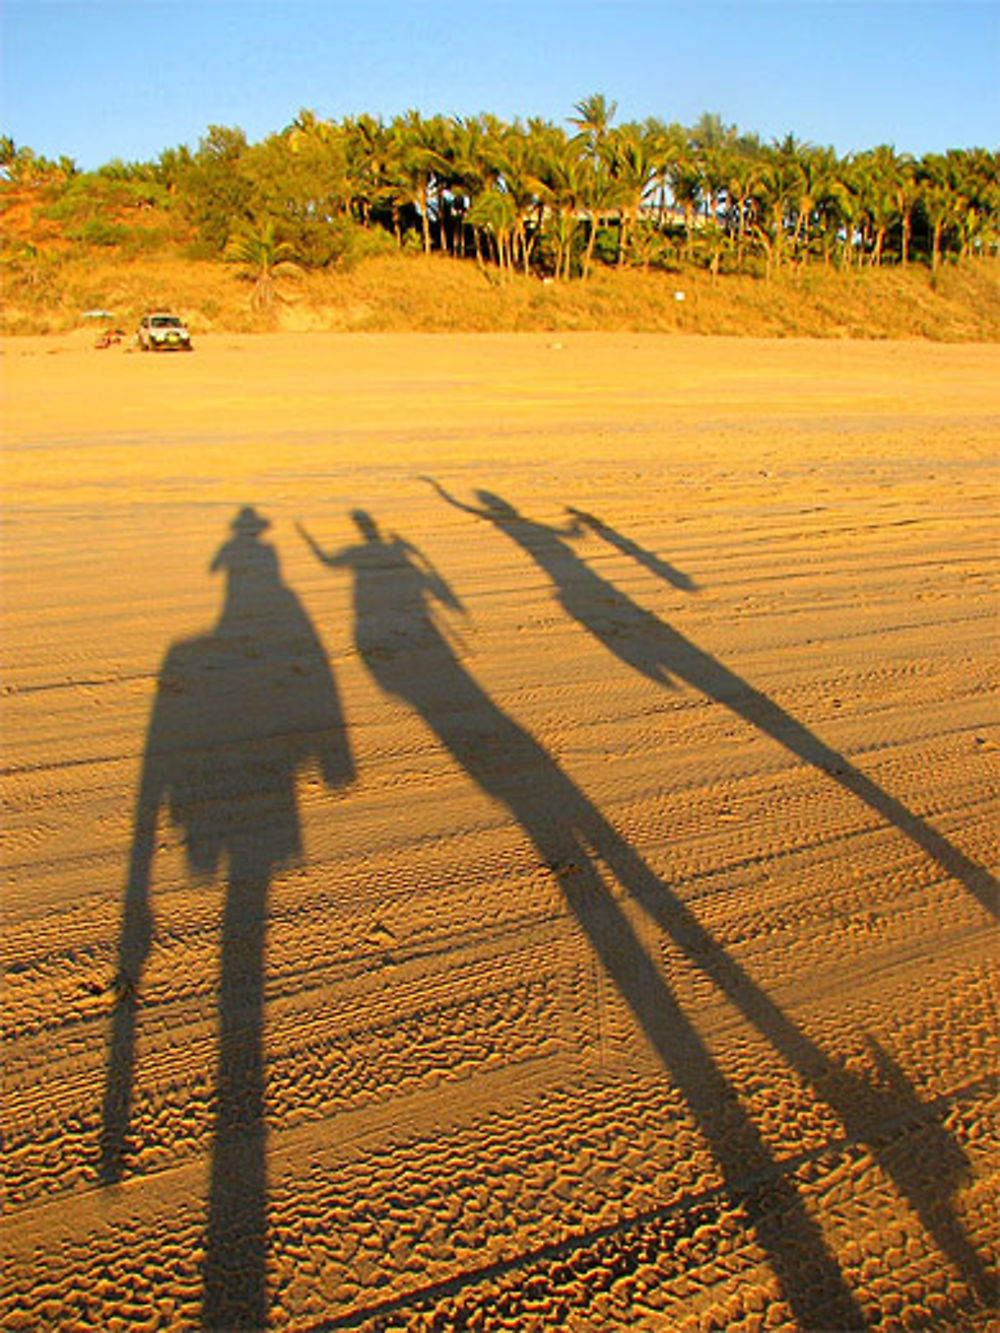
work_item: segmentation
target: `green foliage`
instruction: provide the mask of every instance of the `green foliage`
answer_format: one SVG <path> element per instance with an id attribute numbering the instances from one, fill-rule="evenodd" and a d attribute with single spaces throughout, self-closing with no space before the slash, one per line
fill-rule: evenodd
<path id="1" fill-rule="evenodd" d="M 91 220 L 109 220 L 127 211 L 164 210 L 169 206 L 168 196 L 162 186 L 153 180 L 106 174 L 102 172 L 77 174 L 65 183 L 50 185 L 47 191 L 50 200 L 42 210 L 44 218 L 69 224 L 82 224 Z"/>
<path id="2" fill-rule="evenodd" d="M 605 226 L 597 229 L 594 243 L 593 256 L 599 262 L 610 266 L 616 262 L 620 246 L 619 231 Z"/>
<path id="3" fill-rule="evenodd" d="M 279 297 L 276 285 L 277 278 L 298 275 L 301 271 L 296 251 L 290 243 L 279 239 L 273 222 L 265 221 L 256 225 L 244 225 L 229 239 L 224 258 L 240 265 L 245 276 L 254 283 L 250 303 L 255 310 L 269 311 Z"/>
<path id="4" fill-rule="evenodd" d="M 213 242 L 200 235 L 182 245 L 181 253 L 184 258 L 194 262 L 213 260 L 218 258 L 217 248 Z"/>
<path id="5" fill-rule="evenodd" d="M 90 218 L 80 223 L 75 223 L 67 229 L 67 234 L 71 239 L 90 246 L 114 246 L 122 244 L 129 236 L 129 229 L 122 224 L 99 218 Z"/>
<path id="6" fill-rule="evenodd" d="M 176 188 L 187 214 L 203 238 L 213 246 L 217 255 L 222 253 L 234 227 L 249 220 L 252 187 L 241 169 L 248 147 L 243 130 L 211 125 L 200 143 L 198 151 L 189 161 L 177 164 Z"/>
<path id="7" fill-rule="evenodd" d="M 34 190 L 42 201 L 41 219 L 83 246 L 114 246 L 133 254 L 184 241 L 193 256 L 230 256 L 265 229 L 306 269 L 346 267 L 374 250 L 398 247 L 476 259 L 505 273 L 544 274 L 565 281 L 610 267 L 662 268 L 682 263 L 711 272 L 759 273 L 768 278 L 811 266 L 853 268 L 920 262 L 935 270 L 948 260 L 984 257 L 1000 252 L 1000 155 L 984 149 L 953 150 L 915 160 L 884 145 L 846 158 L 788 135 L 768 145 L 706 112 L 689 128 L 651 118 L 640 124 L 614 124 L 616 104 L 595 93 L 575 106 L 570 132 L 540 118 L 507 123 L 487 113 L 466 120 L 408 112 L 386 124 L 368 115 L 335 122 L 303 109 L 289 126 L 251 145 L 240 127 L 210 126 L 196 148 L 166 148 L 154 163 L 112 161 L 95 172 L 81 173 L 68 157 L 50 163 L 5 135 L 0 141 L 0 204 Z"/>

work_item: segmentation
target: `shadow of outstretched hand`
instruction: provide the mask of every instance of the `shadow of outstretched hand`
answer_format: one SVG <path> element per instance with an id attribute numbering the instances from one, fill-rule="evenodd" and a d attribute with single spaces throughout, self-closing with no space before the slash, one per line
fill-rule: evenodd
<path id="1" fill-rule="evenodd" d="M 577 523 L 579 530 L 588 529 L 655 575 L 682 591 L 698 592 L 698 584 L 687 575 L 654 553 L 645 549 L 607 524 L 597 516 L 572 506 L 566 506 L 566 511 Z"/>

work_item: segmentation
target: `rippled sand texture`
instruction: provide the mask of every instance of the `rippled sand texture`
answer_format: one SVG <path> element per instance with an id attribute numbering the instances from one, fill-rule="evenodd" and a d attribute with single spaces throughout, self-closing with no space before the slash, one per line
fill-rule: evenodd
<path id="1" fill-rule="evenodd" d="M 996 964 L 998 708 L 995 676 L 1000 349 L 589 336 L 208 339 L 192 356 L 158 357 L 27 339 L 4 344 L 3 856 L 5 1220 L 0 1235 L 0 1323 L 6 1329 L 499 1329 L 524 1330 L 987 1329 L 998 1241 Z"/>

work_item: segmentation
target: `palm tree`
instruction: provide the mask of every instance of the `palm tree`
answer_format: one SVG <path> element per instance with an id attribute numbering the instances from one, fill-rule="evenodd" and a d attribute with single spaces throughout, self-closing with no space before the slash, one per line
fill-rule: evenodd
<path id="1" fill-rule="evenodd" d="M 809 145 L 802 145 L 798 154 L 798 169 L 794 176 L 796 216 L 793 237 L 793 245 L 797 255 L 804 249 L 808 252 L 812 225 L 815 219 L 817 207 L 821 199 L 827 197 L 837 177 L 838 160 L 832 147 L 814 148 Z"/>
<path id="2" fill-rule="evenodd" d="M 569 122 L 577 127 L 582 145 L 588 157 L 594 162 L 601 156 L 610 133 L 611 122 L 617 112 L 617 103 L 608 101 L 603 94 L 593 94 L 574 106 L 576 114 Z"/>
<path id="3" fill-rule="evenodd" d="M 868 264 L 877 267 L 881 265 L 885 240 L 890 229 L 898 222 L 902 227 L 904 255 L 908 248 L 909 217 L 905 204 L 905 178 L 902 164 L 891 145 L 881 145 L 857 156 L 855 160 L 855 174 L 864 212 L 869 247 Z"/>
<path id="4" fill-rule="evenodd" d="M 958 168 L 963 188 L 970 198 L 975 220 L 971 240 L 979 257 L 984 257 L 990 253 L 996 253 L 1000 239 L 1000 154 L 981 148 L 973 148 L 962 153 Z"/>
<path id="5" fill-rule="evenodd" d="M 942 233 L 954 216 L 956 209 L 955 193 L 951 173 L 951 164 L 946 156 L 941 154 L 927 154 L 921 161 L 918 172 L 919 190 L 918 201 L 930 231 L 932 254 L 932 272 L 936 272 L 940 264 Z"/>
<path id="6" fill-rule="evenodd" d="M 539 167 L 539 174 L 533 183 L 544 207 L 551 220 L 551 234 L 556 248 L 555 275 L 557 279 L 570 280 L 572 268 L 573 246 L 579 212 L 587 208 L 588 190 L 587 173 L 591 165 L 580 155 L 578 141 L 568 141 L 560 131 L 545 144 Z"/>
<path id="7" fill-rule="evenodd" d="M 850 246 L 855 222 L 860 207 L 854 184 L 857 173 L 851 160 L 837 158 L 831 149 L 821 150 L 830 154 L 829 163 L 816 183 L 813 213 L 813 233 L 817 236 L 824 266 L 829 266 L 833 252 L 842 243 L 841 262 L 844 267 L 849 262 Z"/>
<path id="8" fill-rule="evenodd" d="M 844 269 L 850 267 L 856 255 L 860 267 L 863 251 L 864 187 L 863 171 L 854 159 L 843 165 L 836 188 L 836 206 L 843 225 L 843 244 L 840 267 Z"/>
<path id="9" fill-rule="evenodd" d="M 465 223 L 468 219 L 468 211 L 480 196 L 497 187 L 500 181 L 501 137 L 505 128 L 493 117 L 456 119 L 451 144 L 451 158 L 448 169 L 452 203 L 460 216 L 456 239 L 456 253 L 465 253 Z M 472 226 L 477 263 L 482 264 L 482 252 L 479 228 Z"/>
<path id="10" fill-rule="evenodd" d="M 650 191 L 659 177 L 660 168 L 656 153 L 656 143 L 652 135 L 640 125 L 631 122 L 617 131 L 609 143 L 609 154 L 611 175 L 617 188 L 609 196 L 608 202 L 617 202 L 620 206 L 620 224 L 617 262 L 619 267 L 624 264 L 630 241 L 633 237 L 642 207 Z"/>
<path id="11" fill-rule="evenodd" d="M 538 211 L 539 201 L 536 179 L 540 157 L 539 143 L 534 130 L 516 123 L 505 128 L 500 141 L 490 160 L 497 169 L 505 191 L 514 207 L 512 246 L 521 263 L 525 277 L 530 273 L 530 255 L 537 233 L 537 227 L 529 234 L 529 220 Z"/>
<path id="12" fill-rule="evenodd" d="M 724 247 L 733 247 L 738 270 L 754 245 L 764 256 L 767 275 L 788 260 L 832 262 L 880 264 L 895 256 L 904 267 L 922 246 L 934 271 L 949 254 L 960 260 L 1000 251 L 1000 159 L 995 151 L 972 149 L 929 155 L 917 163 L 884 144 L 846 161 L 789 135 L 763 149 L 757 136 L 741 135 L 716 113 L 704 113 L 689 129 L 655 119 L 615 126 L 616 103 L 597 92 L 574 105 L 568 130 L 538 119 L 508 124 L 487 113 L 468 120 L 409 112 L 388 126 L 368 114 L 335 122 L 303 108 L 285 129 L 251 146 L 240 128 L 209 126 L 196 151 L 171 148 L 152 163 L 114 161 L 82 178 L 70 157 L 53 162 L 0 135 L 0 187 L 8 191 L 48 188 L 55 198 L 63 190 L 96 206 L 99 190 L 116 183 L 125 202 L 182 211 L 216 247 L 245 264 L 243 250 L 284 248 L 285 258 L 262 264 L 265 275 L 288 263 L 328 263 L 345 217 L 394 230 L 400 246 L 409 225 L 427 253 L 434 246 L 458 256 L 495 247 L 504 273 L 516 266 L 529 274 L 535 246 L 543 233 L 553 242 L 555 273 L 565 281 L 581 249 L 583 274 L 591 272 L 601 218 L 618 225 L 617 264 L 649 263 L 650 241 L 673 242 L 667 209 L 682 215 L 684 257 L 694 260 L 696 245 L 715 273 Z M 274 290 L 264 280 L 254 304 L 271 304 Z M 273 220 L 270 240 L 264 235 L 264 219 Z"/>
<path id="13" fill-rule="evenodd" d="M 1000 173 L 997 155 L 982 149 L 951 150 L 946 154 L 950 167 L 951 183 L 956 195 L 954 220 L 960 242 L 960 258 L 965 259 L 975 250 L 981 257 L 996 242 L 998 202 L 1000 202 Z"/>
<path id="14" fill-rule="evenodd" d="M 752 222 L 753 210 L 753 193 L 761 161 L 761 146 L 756 136 L 744 136 L 721 152 L 718 168 L 728 205 L 726 223 L 731 232 L 735 227 L 736 264 L 738 270 L 742 271 L 747 237 Z"/>
<path id="15" fill-rule="evenodd" d="M 801 241 L 807 227 L 811 204 L 809 179 L 804 163 L 814 147 L 789 132 L 782 140 L 773 142 L 774 159 L 777 170 L 778 196 L 775 202 L 780 203 L 781 221 L 779 226 L 776 212 L 773 216 L 776 225 L 775 234 L 777 239 L 776 258 L 779 267 L 783 257 L 787 232 L 790 227 L 794 255 L 797 260 Z"/>
<path id="16" fill-rule="evenodd" d="M 721 210 L 720 201 L 725 191 L 726 163 L 728 155 L 737 140 L 737 126 L 726 126 L 718 113 L 704 112 L 688 133 L 688 143 L 701 179 L 701 197 L 706 223 L 717 222 Z"/>
<path id="17" fill-rule="evenodd" d="M 380 119 L 364 114 L 356 118 L 348 118 L 341 124 L 345 142 L 346 169 L 352 209 L 361 227 L 368 228 L 371 224 L 372 212 L 385 196 L 388 172 L 387 167 L 390 154 L 387 131 Z"/>
<path id="18" fill-rule="evenodd" d="M 251 305 L 255 310 L 270 311 L 277 297 L 276 280 L 282 277 L 295 275 L 301 270 L 291 245 L 276 238 L 274 221 L 268 220 L 255 227 L 244 225 L 232 236 L 226 247 L 225 257 L 228 261 L 242 265 L 246 275 L 254 284 L 251 296 Z"/>
<path id="19" fill-rule="evenodd" d="M 891 194 L 894 203 L 895 215 L 900 227 L 900 262 L 903 267 L 908 266 L 910 238 L 912 230 L 912 216 L 918 195 L 914 160 L 908 153 L 896 154 L 894 148 L 883 146 L 873 150 L 877 160 L 881 162 L 885 189 Z"/>
<path id="20" fill-rule="evenodd" d="M 602 217 L 616 212 L 620 218 L 624 216 L 623 205 L 626 197 L 623 193 L 623 183 L 611 175 L 603 163 L 599 161 L 593 164 L 584 162 L 581 173 L 580 207 L 588 216 L 589 229 L 581 266 L 583 280 L 590 277 L 594 252 Z"/>
<path id="21" fill-rule="evenodd" d="M 725 125 L 719 113 L 707 112 L 702 113 L 689 132 L 689 138 L 693 147 L 701 152 L 716 151 L 733 146 L 737 139 L 738 132 L 736 125 Z"/>
<path id="22" fill-rule="evenodd" d="M 685 225 L 685 251 L 689 260 L 693 254 L 693 238 L 696 214 L 702 197 L 703 180 L 699 160 L 695 152 L 688 146 L 673 156 L 669 164 L 669 184 L 674 203 L 683 210 Z"/>
<path id="23" fill-rule="evenodd" d="M 395 166 L 393 186 L 395 204 L 411 204 L 420 216 L 424 252 L 429 255 L 431 248 L 430 212 L 429 201 L 436 175 L 446 176 L 448 165 L 446 159 L 435 144 L 432 123 L 424 120 L 417 110 L 409 110 L 405 117 L 394 121 L 391 130 L 394 148 Z"/>
<path id="24" fill-rule="evenodd" d="M 300 151 L 301 147 L 312 138 L 326 135 L 332 127 L 331 123 L 320 121 L 315 111 L 303 107 L 298 113 L 291 124 L 287 129 L 288 143 L 290 150 L 294 153 Z"/>
<path id="25" fill-rule="evenodd" d="M 437 224 L 437 243 L 439 251 L 445 255 L 449 251 L 450 194 L 454 178 L 454 153 L 453 148 L 456 124 L 453 119 L 437 114 L 425 122 L 426 141 L 436 157 L 433 179 L 434 208 Z"/>
<path id="26" fill-rule="evenodd" d="M 481 228 L 493 237 L 496 251 L 497 264 L 503 279 L 512 269 L 512 260 L 510 240 L 516 221 L 516 209 L 510 195 L 500 188 L 492 187 L 479 195 L 468 212 L 467 219 L 471 225 Z"/>
<path id="27" fill-rule="evenodd" d="M 773 267 L 780 264 L 783 238 L 786 192 L 781 166 L 772 147 L 764 151 L 753 176 L 750 192 L 750 224 L 753 237 L 765 253 L 765 278 L 770 279 Z"/>
<path id="28" fill-rule="evenodd" d="M 647 117 L 642 124 L 642 132 L 649 147 L 649 151 L 656 169 L 656 176 L 653 187 L 658 199 L 658 225 L 662 228 L 666 219 L 667 199 L 673 163 L 687 154 L 687 134 L 683 126 L 678 123 L 667 124 L 655 117 Z"/>

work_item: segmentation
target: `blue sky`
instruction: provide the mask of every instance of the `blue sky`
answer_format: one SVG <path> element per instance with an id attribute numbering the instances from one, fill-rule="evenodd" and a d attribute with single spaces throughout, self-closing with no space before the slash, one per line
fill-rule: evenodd
<path id="1" fill-rule="evenodd" d="M 505 119 L 538 115 L 562 123 L 584 96 L 597 91 L 618 102 L 618 121 L 654 116 L 690 124 L 706 109 L 768 140 L 792 131 L 800 138 L 848 152 L 887 142 L 916 154 L 953 147 L 1000 146 L 1000 0 L 727 0 L 463 0 L 197 0 L 2 0 L 2 131 L 50 157 L 66 153 L 88 169 L 114 158 L 147 159 L 180 142 L 195 146 L 209 124 L 240 125 L 252 141 L 287 125 L 302 106 L 334 119 L 365 111 L 388 118 L 409 108 L 461 116 L 489 110 Z"/>

